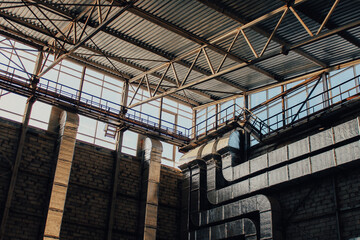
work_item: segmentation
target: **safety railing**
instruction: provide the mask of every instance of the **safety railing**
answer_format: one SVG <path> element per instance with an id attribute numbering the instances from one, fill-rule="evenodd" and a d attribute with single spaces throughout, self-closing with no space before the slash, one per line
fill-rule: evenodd
<path id="1" fill-rule="evenodd" d="M 322 112 L 324 110 L 343 103 L 347 101 L 351 100 L 356 97 L 360 97 L 360 87 L 357 81 L 353 80 L 359 79 L 360 75 L 358 75 L 334 86 L 327 90 L 315 95 L 310 97 L 305 101 L 300 102 L 288 108 L 284 111 L 280 111 L 276 113 L 264 120 L 264 121 L 268 123 L 270 128 L 274 131 L 284 128 L 300 120 L 308 117 L 314 114 Z M 348 84 L 352 82 L 355 84 Z M 306 104 L 306 102 L 309 103 L 311 104 Z"/>
<path id="2" fill-rule="evenodd" d="M 233 104 L 208 118 L 198 123 L 193 127 L 192 127 L 190 132 L 194 133 L 194 137 L 199 137 L 204 135 L 208 135 L 209 133 L 218 129 L 228 124 L 233 121 L 239 121 L 251 126 L 256 132 L 260 135 L 268 134 L 271 129 L 266 123 L 254 114 L 249 110 L 245 108 L 241 107 L 237 104 Z"/>
<path id="3" fill-rule="evenodd" d="M 312 102 L 308 107 L 303 101 L 282 111 L 278 112 L 263 120 L 256 116 L 256 112 L 254 113 L 247 109 L 234 104 L 198 123 L 194 127 L 188 128 L 170 122 L 144 113 L 133 109 L 126 108 L 117 103 L 87 93 L 50 80 L 42 77 L 36 87 L 36 94 L 52 97 L 58 101 L 63 101 L 76 106 L 81 104 L 90 110 L 95 110 L 119 116 L 119 120 L 124 120 L 130 124 L 141 125 L 145 128 L 155 131 L 184 139 L 196 138 L 205 135 L 234 121 L 238 121 L 242 122 L 256 131 L 258 135 L 265 136 L 277 131 L 297 121 L 302 118 L 322 111 L 326 106 L 330 107 L 334 105 L 338 105 L 359 95 L 359 84 L 353 85 L 348 83 L 354 80 L 360 76 L 356 76 L 312 97 L 307 98 L 306 102 Z M 29 74 L 20 69 L 5 65 L 0 62 L 0 76 L 4 76 L 6 80 L 0 78 L 0 81 L 6 82 L 6 84 L 15 86 L 19 89 L 31 90 L 31 81 L 28 77 Z M 1 71 L 1 67 L 7 69 Z M 35 77 L 31 73 L 30 77 Z"/>
<path id="4" fill-rule="evenodd" d="M 177 135 L 183 137 L 187 137 L 191 136 L 190 129 L 177 124 L 172 123 L 163 119 L 162 119 L 160 125 L 160 119 L 158 118 L 133 109 L 126 108 L 119 104 L 87 93 L 50 80 L 45 78 L 40 78 L 38 85 L 37 83 L 36 93 L 39 94 L 49 96 L 51 92 L 51 96 L 57 95 L 57 100 L 60 101 L 64 99 L 65 102 L 69 102 L 76 105 L 82 103 L 82 105 L 86 105 L 90 108 L 99 110 L 117 115 L 122 118 L 119 120 L 125 120 L 130 123 L 137 124 L 153 130 L 165 134 Z M 30 78 L 23 76 L 25 71 L 0 63 L 4 67 L 9 68 L 5 71 L 0 69 L 0 76 L 6 77 L 6 84 L 14 85 L 26 89 L 31 89 L 31 80 Z M 126 110 L 121 113 L 122 109 Z M 34 77 L 32 73 L 30 77 Z"/>

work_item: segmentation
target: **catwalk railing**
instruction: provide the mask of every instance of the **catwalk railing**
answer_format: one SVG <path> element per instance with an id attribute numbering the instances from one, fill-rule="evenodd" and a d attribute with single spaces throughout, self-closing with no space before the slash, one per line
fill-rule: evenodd
<path id="1" fill-rule="evenodd" d="M 71 111 L 75 111 L 88 117 L 121 127 L 125 122 L 125 127 L 141 134 L 151 135 L 176 145 L 183 145 L 189 142 L 190 129 L 181 126 L 162 119 L 161 121 L 155 117 L 133 109 L 126 108 L 119 104 L 87 93 L 50 80 L 45 78 L 40 78 L 35 90 L 31 86 L 33 75 L 25 72 L 23 70 L 8 66 L 0 63 L 0 67 L 8 69 L 6 71 L 0 69 L 0 87 L 6 90 L 17 93 L 21 95 L 28 96 L 33 95 L 43 102 L 63 108 Z"/>
<path id="2" fill-rule="evenodd" d="M 243 108 L 236 104 L 233 104 L 208 118 L 198 123 L 193 127 L 192 127 L 190 132 L 194 134 L 195 138 L 208 135 L 208 134 L 229 124 L 233 122 L 238 123 L 238 126 L 242 127 L 254 134 L 258 138 L 271 132 L 271 128 L 262 120 L 250 111 L 249 109 Z"/>
<path id="3" fill-rule="evenodd" d="M 256 108 L 255 112 L 246 109 L 234 104 L 198 123 L 191 130 L 194 139 L 206 136 L 232 122 L 238 122 L 238 126 L 242 127 L 254 136 L 256 140 L 260 141 L 273 134 L 274 134 L 283 129 L 289 127 L 303 119 L 307 118 L 323 111 L 328 110 L 335 106 L 338 106 L 349 101 L 360 98 L 360 90 L 359 81 L 353 81 L 359 79 L 360 75 L 358 75 L 334 86 L 327 90 L 315 95 L 310 96 L 296 104 L 281 111 L 272 114 L 268 118 L 262 119 L 256 116 L 260 114 L 262 109 L 268 107 L 268 105 L 264 105 L 260 108 Z M 354 82 L 354 84 L 350 84 L 348 83 Z"/>
<path id="4" fill-rule="evenodd" d="M 357 76 L 341 83 L 324 92 L 313 96 L 306 99 L 307 103 L 315 100 L 316 104 L 304 107 L 305 100 L 283 111 L 278 112 L 263 120 L 258 117 L 252 112 L 235 104 L 226 108 L 203 121 L 198 123 L 193 127 L 189 128 L 155 117 L 136 110 L 127 108 L 115 102 L 101 98 L 44 78 L 40 78 L 36 88 L 32 90 L 31 83 L 34 76 L 19 69 L 5 65 L 0 63 L 0 67 L 8 70 L 0 70 L 0 87 L 8 91 L 14 92 L 26 96 L 35 95 L 40 101 L 64 108 L 71 111 L 75 111 L 85 116 L 111 124 L 118 127 L 125 127 L 137 133 L 154 136 L 173 144 L 180 146 L 188 144 L 190 140 L 205 136 L 232 122 L 236 122 L 246 130 L 255 136 L 259 140 L 292 124 L 300 119 L 324 110 L 326 105 L 328 110 L 328 108 L 359 97 L 359 84 L 349 86 L 349 83 L 360 76 Z M 323 95 L 328 95 L 328 98 L 324 98 Z"/>
<path id="5" fill-rule="evenodd" d="M 349 101 L 354 100 L 360 98 L 360 90 L 359 81 L 354 81 L 359 79 L 360 75 L 354 77 L 340 83 L 332 87 L 327 90 L 315 95 L 311 96 L 304 101 L 298 103 L 293 106 L 287 108 L 283 111 L 280 111 L 273 114 L 266 119 L 262 120 L 273 130 L 269 134 L 290 126 L 302 120 L 318 113 L 320 113 L 333 107 L 341 105 Z M 305 104 L 310 102 L 312 104 Z"/>

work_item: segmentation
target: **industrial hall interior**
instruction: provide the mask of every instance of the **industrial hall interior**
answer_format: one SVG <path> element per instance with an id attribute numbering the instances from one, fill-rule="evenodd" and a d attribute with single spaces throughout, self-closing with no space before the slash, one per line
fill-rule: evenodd
<path id="1" fill-rule="evenodd" d="M 86 0 L 0 0 L 0 240 L 139 240 L 360 240 L 360 0 Z"/>

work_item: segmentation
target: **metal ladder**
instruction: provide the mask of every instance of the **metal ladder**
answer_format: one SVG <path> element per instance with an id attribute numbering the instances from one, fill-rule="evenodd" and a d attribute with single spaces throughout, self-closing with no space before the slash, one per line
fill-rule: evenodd
<path id="1" fill-rule="evenodd" d="M 115 139 L 116 135 L 118 131 L 118 127 L 111 124 L 107 124 L 109 123 L 105 124 L 105 128 L 104 129 L 105 133 L 105 137 L 109 137 L 110 138 Z"/>

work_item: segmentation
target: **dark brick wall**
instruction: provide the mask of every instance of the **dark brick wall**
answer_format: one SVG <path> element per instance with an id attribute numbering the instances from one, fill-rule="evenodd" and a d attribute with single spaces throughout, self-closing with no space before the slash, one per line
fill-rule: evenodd
<path id="1" fill-rule="evenodd" d="M 77 143 L 75 147 L 75 151 L 65 206 L 63 220 L 60 237 L 63 239 L 104 239 L 106 235 L 107 218 L 111 187 L 113 158 L 111 151 L 105 151 L 105 150 L 81 143 Z"/>
<path id="2" fill-rule="evenodd" d="M 19 125 L 11 124 L 7 124 L 1 120 L 0 125 L 0 206 L 2 210 L 6 200 L 6 196 L 9 182 L 11 177 L 11 170 L 16 154 L 16 148 L 18 139 L 19 131 Z M 0 216 L 2 214 L 1 210 Z"/>
<path id="3" fill-rule="evenodd" d="M 19 170 L 8 219 L 6 229 L 5 239 L 39 239 L 43 231 L 49 196 L 49 186 L 51 186 L 56 148 L 56 134 L 36 129 L 30 128 L 27 134 L 23 151 L 23 155 Z M 1 215 L 2 215 L 8 188 L 11 176 L 10 166 L 8 161 L 11 161 L 11 165 L 14 163 L 19 135 L 20 124 L 0 121 L 0 149 L 1 153 L 0 160 L 0 167 L 1 174 L 0 178 L 1 190 Z"/>
<path id="4" fill-rule="evenodd" d="M 75 151 L 63 221 L 61 237 L 65 239 L 104 239 L 107 232 L 107 222 L 111 193 L 114 162 L 115 157 L 114 152 L 109 150 L 84 143 L 77 143 Z M 113 233 L 113 239 L 138 239 L 140 197 L 141 187 L 141 165 L 139 159 L 124 155 L 120 164 L 119 183 L 117 191 L 117 195 Z M 172 168 L 162 167 L 161 172 L 159 195 L 158 230 L 157 235 L 158 239 L 177 239 L 179 226 L 177 222 L 180 216 L 180 191 L 181 175 L 180 171 Z"/>
<path id="5" fill-rule="evenodd" d="M 61 239 L 102 239 L 106 237 L 113 176 L 115 155 L 114 151 L 77 141 L 74 156 L 61 231 Z M 55 164 L 56 152 L 57 134 L 42 130 L 29 128 L 24 149 L 24 156 L 21 162 L 11 210 L 7 228 L 6 239 L 40 239 L 43 232 Z M 141 166 L 140 159 L 123 154 L 120 165 L 119 181 L 116 204 L 116 209 L 113 233 L 113 239 L 138 239 L 139 215 L 141 184 Z M 179 226 L 178 221 L 180 217 L 180 187 L 181 175 L 180 171 L 172 168 L 162 167 L 159 194 L 158 229 L 157 233 L 158 239 L 177 239 Z M 11 175 L 11 167 L 9 162 L 14 162 L 19 135 L 20 124 L 0 119 L 0 192 L 1 214 L 2 214 Z"/>
<path id="6" fill-rule="evenodd" d="M 338 233 L 337 229 L 336 210 L 338 211 L 341 239 L 348 239 L 360 237 L 360 182 L 359 167 L 351 167 L 353 168 L 343 169 L 338 172 L 332 172 L 326 175 L 311 178 L 302 182 L 292 184 L 286 187 L 270 191 L 269 195 L 273 196 L 279 200 L 281 206 L 284 238 L 293 240 L 322 239 L 327 240 L 338 239 L 337 235 Z M 334 200 L 337 199 L 337 204 Z"/>
<path id="7" fill-rule="evenodd" d="M 120 239 L 136 239 L 137 238 L 139 219 L 140 198 L 141 184 L 141 167 L 140 160 L 135 161 L 130 159 L 123 159 L 120 165 L 119 183 L 117 191 L 116 209 L 115 215 L 114 232 L 117 236 L 121 236 Z M 114 235 L 114 239 L 118 239 L 120 238 L 115 238 L 115 234 Z"/>
<path id="8" fill-rule="evenodd" d="M 182 175 L 180 171 L 176 169 L 163 166 L 161 170 L 160 180 L 159 195 L 158 218 L 158 222 L 157 239 L 161 239 L 165 240 L 170 239 L 179 239 L 180 227 L 180 210 L 179 206 L 181 205 L 181 185 Z"/>
<path id="9" fill-rule="evenodd" d="M 111 197 L 115 155 L 113 151 L 77 141 L 74 157 L 67 196 L 61 233 L 61 238 L 66 239 L 105 239 L 107 233 L 107 229 L 110 201 Z M 114 229 L 114 240 L 116 235 L 118 240 L 136 236 L 136 232 L 139 202 L 138 197 L 140 189 L 140 164 L 139 160 L 124 155 L 123 159 L 121 159 L 117 200 Z"/>

